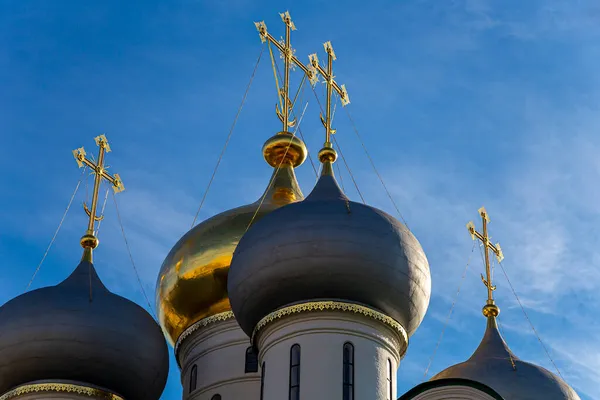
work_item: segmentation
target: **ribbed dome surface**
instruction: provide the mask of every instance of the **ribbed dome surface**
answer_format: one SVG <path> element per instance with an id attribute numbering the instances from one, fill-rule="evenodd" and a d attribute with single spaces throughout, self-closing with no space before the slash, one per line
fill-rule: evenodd
<path id="1" fill-rule="evenodd" d="M 521 360 L 513 354 L 499 333 L 495 317 L 489 317 L 485 334 L 479 346 L 473 354 L 467 361 L 450 367 L 434 376 L 431 380 L 450 378 L 458 378 L 467 379 L 485 384 L 497 392 L 506 400 L 581 400 L 575 391 L 559 377 L 544 368 Z"/>
<path id="2" fill-rule="evenodd" d="M 410 336 L 421 323 L 428 306 L 431 288 L 430 273 L 426 257 L 418 241 L 406 227 L 389 215 L 372 207 L 349 201 L 338 186 L 329 163 L 325 163 L 323 174 L 312 192 L 304 201 L 284 206 L 261 219 L 243 236 L 235 251 L 229 273 L 228 290 L 233 311 L 242 329 L 250 336 L 260 319 L 277 309 L 290 304 L 322 299 L 332 299 L 363 304 L 380 311 L 398 321 Z"/>
<path id="3" fill-rule="evenodd" d="M 159 326 L 145 310 L 133 302 L 112 293 L 100 281 L 92 263 L 83 260 L 72 274 L 63 282 L 55 286 L 42 288 L 23 294 L 0 307 L 0 394 L 28 382 L 60 380 L 77 381 L 104 388 L 129 400 L 158 400 L 165 386 L 169 367 L 168 348 Z M 90 279 L 92 298 L 90 302 Z"/>

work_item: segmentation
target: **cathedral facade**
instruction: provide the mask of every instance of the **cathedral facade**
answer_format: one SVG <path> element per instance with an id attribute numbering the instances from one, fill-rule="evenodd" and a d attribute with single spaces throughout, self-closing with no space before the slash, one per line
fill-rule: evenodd
<path id="1" fill-rule="evenodd" d="M 173 350 L 180 371 L 184 400 L 579 400 L 578 394 L 559 377 L 541 367 L 518 359 L 500 335 L 496 320 L 500 311 L 493 298 L 491 278 L 487 275 L 488 298 L 482 310 L 487 326 L 481 343 L 467 361 L 450 367 L 402 395 L 397 392 L 396 374 L 409 345 L 409 338 L 417 331 L 427 311 L 431 293 L 431 277 L 427 257 L 415 235 L 396 218 L 372 206 L 350 200 L 339 187 L 332 169 L 338 155 L 331 142 L 331 98 L 337 94 L 346 105 L 349 101 L 345 87 L 333 79 L 332 62 L 336 58 L 330 43 L 325 44 L 327 62 L 324 68 L 315 55 L 305 66 L 291 52 L 290 33 L 295 27 L 288 13 L 282 14 L 287 40 L 275 41 L 262 22 L 257 25 L 261 40 L 274 44 L 284 55 L 285 68 L 278 113 L 283 129 L 265 142 L 262 152 L 273 173 L 262 196 L 253 203 L 228 210 L 199 223 L 174 244 L 160 268 L 156 288 L 157 323 L 142 307 L 110 292 L 97 275 L 93 262 L 93 250 L 99 245 L 95 233 L 98 186 L 104 178 L 118 191 L 123 188 L 119 177 L 108 175 L 103 166 L 104 154 L 111 150 L 104 136 L 95 140 L 101 150 L 96 162 L 88 160 L 82 148 L 73 153 L 79 165 L 91 168 L 96 177 L 88 227 L 81 241 L 83 256 L 71 275 L 58 285 L 27 292 L 0 307 L 0 400 L 65 399 L 160 400 L 169 371 L 168 352 Z M 318 153 L 322 171 L 316 184 L 305 198 L 293 171 L 305 161 L 308 153 L 305 143 L 289 131 L 294 124 L 289 98 L 289 65 L 297 64 L 311 81 L 321 75 L 327 84 L 327 104 L 324 117 L 325 141 Z M 500 256 L 501 250 L 489 243 L 486 226 L 487 215 L 482 208 L 483 234 L 470 227 L 471 234 L 484 243 L 489 270 L 489 254 Z"/>

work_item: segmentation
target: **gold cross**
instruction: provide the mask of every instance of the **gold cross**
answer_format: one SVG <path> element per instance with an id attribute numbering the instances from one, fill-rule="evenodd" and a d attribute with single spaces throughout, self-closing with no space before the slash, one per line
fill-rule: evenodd
<path id="1" fill-rule="evenodd" d="M 484 207 L 481 207 L 478 211 L 482 218 L 483 226 L 483 234 L 476 231 L 474 223 L 471 221 L 466 225 L 473 240 L 478 239 L 483 243 L 484 247 L 485 257 L 486 277 L 485 279 L 481 273 L 481 278 L 488 291 L 488 297 L 487 304 L 492 307 L 487 312 L 493 312 L 492 308 L 496 311 L 495 317 L 499 311 L 494 304 L 493 296 L 493 292 L 496 288 L 492 283 L 489 254 L 490 249 L 496 256 L 498 263 L 502 261 L 504 257 L 501 249 L 499 243 L 495 244 L 495 245 L 490 242 L 490 238 L 488 234 L 487 225 L 490 222 L 489 217 Z M 486 307 L 484 307 L 484 315 L 486 315 Z"/>
<path id="2" fill-rule="evenodd" d="M 333 70 L 333 61 L 336 60 L 336 56 L 334 52 L 330 41 L 329 41 L 324 44 L 324 48 L 328 55 L 327 69 L 326 71 L 320 66 L 318 58 L 316 54 L 309 55 L 310 64 L 316 71 L 322 75 L 327 86 L 326 105 L 326 116 L 324 119 L 321 113 L 321 120 L 326 130 L 326 142 L 325 147 L 331 147 L 330 141 L 331 134 L 335 134 L 335 130 L 331 128 L 332 96 L 334 88 L 340 97 L 342 105 L 344 106 L 350 103 L 348 94 L 344 85 L 339 86 L 334 79 Z"/>
<path id="3" fill-rule="evenodd" d="M 294 50 L 291 46 L 291 31 L 297 30 L 291 18 L 290 14 L 286 11 L 285 13 L 279 13 L 286 26 L 286 32 L 283 44 L 268 33 L 266 25 L 264 21 L 258 22 L 254 22 L 263 43 L 267 41 L 274 44 L 282 54 L 284 61 L 284 79 L 283 86 L 279 91 L 281 110 L 276 108 L 277 115 L 283 124 L 283 132 L 288 132 L 288 128 L 296 123 L 295 119 L 291 121 L 289 119 L 292 106 L 292 103 L 289 97 L 289 88 L 290 68 L 295 64 L 303 70 L 312 84 L 316 83 L 316 71 L 315 71 L 301 63 L 294 54 Z"/>
<path id="4" fill-rule="evenodd" d="M 86 153 L 83 147 L 73 150 L 73 154 L 77 163 L 80 168 L 86 166 L 90 168 L 95 175 L 94 185 L 93 189 L 91 209 L 84 203 L 84 209 L 89 218 L 88 227 L 86 233 L 82 238 L 81 243 L 84 248 L 89 248 L 94 249 L 98 244 L 98 240 L 94 235 L 94 226 L 96 221 L 99 221 L 104 217 L 96 215 L 99 188 L 103 178 L 110 182 L 115 193 L 123 191 L 124 187 L 122 182 L 118 174 L 111 175 L 107 173 L 104 164 L 104 159 L 105 153 L 112 151 L 104 134 L 95 138 L 95 142 L 99 147 L 98 159 L 96 163 L 86 157 Z"/>

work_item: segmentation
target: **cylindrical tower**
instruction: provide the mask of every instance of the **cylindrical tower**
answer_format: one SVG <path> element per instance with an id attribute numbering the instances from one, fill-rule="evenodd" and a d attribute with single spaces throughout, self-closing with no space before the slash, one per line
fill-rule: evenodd
<path id="1" fill-rule="evenodd" d="M 333 398 L 347 400 L 391 400 L 396 398 L 396 371 L 408 345 L 408 337 L 415 332 L 424 317 L 429 301 L 431 286 L 428 262 L 419 243 L 409 230 L 393 217 L 372 207 L 350 201 L 342 192 L 334 178 L 332 164 L 336 157 L 335 151 L 327 146 L 319 153 L 323 166 L 322 174 L 313 191 L 304 201 L 288 205 L 272 212 L 254 225 L 242 238 L 235 251 L 229 272 L 228 289 L 233 311 L 242 329 L 251 337 L 263 367 L 261 400 L 328 400 Z"/>
<path id="2" fill-rule="evenodd" d="M 221 213 L 195 226 L 178 241 L 163 262 L 158 280 L 156 293 L 159 318 L 163 331 L 173 346 L 181 372 L 184 399 L 212 400 L 246 398 L 258 398 L 260 389 L 260 373 L 255 353 L 252 349 L 249 338 L 240 328 L 231 311 L 227 289 L 229 267 L 233 253 L 241 237 L 251 225 L 279 207 L 303 199 L 303 195 L 296 180 L 294 168 L 302 164 L 307 156 L 306 145 L 291 133 L 281 132 L 267 140 L 263 147 L 264 159 L 275 169 L 265 192 L 256 202 Z"/>

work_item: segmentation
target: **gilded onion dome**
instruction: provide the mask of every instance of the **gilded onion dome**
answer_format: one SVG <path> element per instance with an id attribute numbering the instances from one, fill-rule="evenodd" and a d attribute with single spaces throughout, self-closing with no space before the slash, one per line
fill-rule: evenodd
<path id="1" fill-rule="evenodd" d="M 349 200 L 340 189 L 333 175 L 332 165 L 336 153 L 329 147 L 319 153 L 323 166 L 322 175 L 310 195 L 303 201 L 291 204 L 274 211 L 252 226 L 242 238 L 235 251 L 229 275 L 228 289 L 234 314 L 242 329 L 250 336 L 261 319 L 278 309 L 289 305 L 318 300 L 334 300 L 361 304 L 381 312 L 399 322 L 409 336 L 421 323 L 429 303 L 431 284 L 428 261 L 418 241 L 407 228 L 393 217 L 378 209 Z"/>
<path id="2" fill-rule="evenodd" d="M 506 400 L 581 400 L 576 392 L 561 378 L 542 367 L 521 360 L 513 354 L 499 332 L 495 316 L 488 316 L 487 321 L 487 327 L 482 341 L 471 357 L 466 361 L 448 368 L 433 377 L 431 381 L 453 378 L 466 379 L 484 384 L 494 390 Z"/>
<path id="3" fill-rule="evenodd" d="M 302 164 L 307 157 L 307 148 L 301 140 L 289 133 L 281 132 L 265 142 L 263 149 L 263 157 L 275 169 L 269 185 L 265 192 L 256 202 L 217 214 L 192 228 L 173 247 L 162 264 L 157 283 L 156 298 L 159 321 L 168 340 L 173 345 L 182 333 L 196 322 L 213 315 L 231 310 L 227 289 L 229 267 L 236 246 L 250 224 L 260 220 L 263 216 L 280 207 L 304 199 L 296 179 L 294 168 Z"/>

